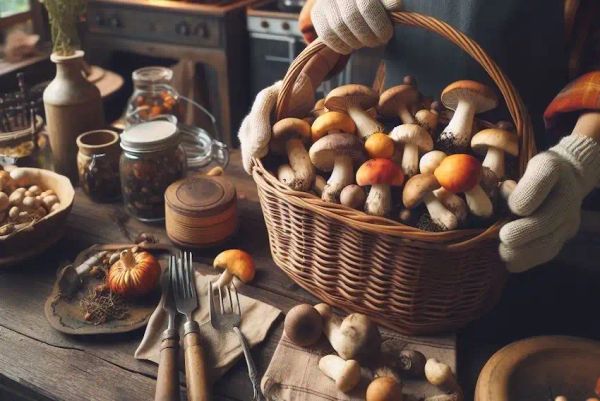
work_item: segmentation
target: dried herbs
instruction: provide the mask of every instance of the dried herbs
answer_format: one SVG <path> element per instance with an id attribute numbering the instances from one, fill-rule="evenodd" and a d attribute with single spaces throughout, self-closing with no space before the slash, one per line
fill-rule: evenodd
<path id="1" fill-rule="evenodd" d="M 91 289 L 86 296 L 83 297 L 80 304 L 84 312 L 84 319 L 89 322 L 97 325 L 105 323 L 109 321 L 122 319 L 126 317 L 128 307 L 123 298 L 109 290 L 106 285 L 100 285 Z"/>

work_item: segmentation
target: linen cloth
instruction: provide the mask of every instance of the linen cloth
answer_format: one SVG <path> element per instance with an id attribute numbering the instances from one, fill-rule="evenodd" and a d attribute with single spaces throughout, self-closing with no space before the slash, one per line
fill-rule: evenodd
<path id="1" fill-rule="evenodd" d="M 216 380 L 232 367 L 243 354 L 238 338 L 233 332 L 226 333 L 215 330 L 211 325 L 209 319 L 208 289 L 210 281 L 214 281 L 220 276 L 216 275 L 203 275 L 195 271 L 196 287 L 199 299 L 199 307 L 193 314 L 194 320 L 200 324 L 200 333 L 206 354 L 208 371 L 212 382 Z M 279 309 L 267 304 L 239 294 L 242 315 L 241 330 L 251 347 L 263 341 L 272 325 L 281 312 Z M 136 359 L 148 360 L 158 364 L 160 358 L 160 346 L 162 333 L 167 328 L 167 314 L 162 307 L 163 298 L 150 318 L 143 338 L 134 355 Z M 180 343 L 179 368 L 184 371 L 183 347 Z M 183 339 L 183 323 L 179 314 L 178 319 L 180 334 L 180 339 Z"/>

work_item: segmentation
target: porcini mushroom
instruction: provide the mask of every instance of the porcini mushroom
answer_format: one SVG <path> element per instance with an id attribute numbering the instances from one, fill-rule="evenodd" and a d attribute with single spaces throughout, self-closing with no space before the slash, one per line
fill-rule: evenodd
<path id="1" fill-rule="evenodd" d="M 313 110 L 311 111 L 311 115 L 315 118 L 317 118 L 327 112 L 327 110 L 324 105 L 325 98 L 322 98 L 318 100 L 315 103 Z"/>
<path id="2" fill-rule="evenodd" d="M 395 147 L 394 142 L 389 136 L 384 133 L 374 133 L 366 139 L 365 144 L 365 149 L 368 156 L 373 159 L 376 158 L 382 158 L 391 159 L 394 153 Z"/>
<path id="3" fill-rule="evenodd" d="M 280 182 L 289 187 L 292 188 L 296 179 L 296 176 L 294 171 L 290 165 L 286 163 L 279 166 L 277 170 L 277 177 Z"/>
<path id="4" fill-rule="evenodd" d="M 499 188 L 500 192 L 501 195 L 504 200 L 507 201 L 517 185 L 517 182 L 513 180 L 506 180 L 501 183 Z"/>
<path id="5" fill-rule="evenodd" d="M 392 87 L 381 94 L 378 106 L 378 110 L 380 114 L 386 117 L 399 117 L 403 124 L 413 124 L 417 122 L 415 118 L 410 111 L 410 108 L 419 101 L 420 95 L 415 86 L 410 84 L 404 84 Z"/>
<path id="6" fill-rule="evenodd" d="M 375 375 L 375 379 L 368 385 L 366 393 L 366 401 L 403 401 L 402 389 L 402 385 L 401 381 L 397 375 L 389 369 L 384 368 L 376 370 Z"/>
<path id="7" fill-rule="evenodd" d="M 354 135 L 344 134 L 329 134 L 315 142 L 311 147 L 309 151 L 310 161 L 320 170 L 327 172 L 331 171 L 331 175 L 322 193 L 322 199 L 329 202 L 339 202 L 339 194 L 344 187 L 353 183 L 354 179 L 353 172 L 355 163 L 361 163 L 364 159 L 363 146 L 361 139 Z"/>
<path id="8" fill-rule="evenodd" d="M 404 146 L 404 148 L 401 165 L 405 174 L 409 176 L 415 175 L 419 170 L 419 152 L 430 152 L 433 148 L 433 141 L 427 130 L 416 124 L 403 124 L 394 128 L 390 134 L 390 138 L 395 142 Z"/>
<path id="9" fill-rule="evenodd" d="M 334 315 L 329 305 L 322 303 L 314 306 L 323 319 L 323 331 L 331 345 L 341 358 L 348 360 L 352 359 L 363 360 L 368 360 L 375 357 L 379 354 L 381 342 L 381 336 L 377 327 L 366 315 L 358 313 L 351 314 L 342 320 L 339 316 Z"/>
<path id="10" fill-rule="evenodd" d="M 310 160 L 304 144 L 309 141 L 311 137 L 311 127 L 306 121 L 296 118 L 286 118 L 279 121 L 273 125 L 273 136 L 271 142 L 271 146 L 274 151 L 278 153 L 283 153 L 284 148 L 287 154 L 290 166 L 294 171 L 296 178 L 290 188 L 302 191 L 308 191 L 312 184 L 315 174 L 314 168 Z"/>
<path id="11" fill-rule="evenodd" d="M 415 115 L 415 119 L 417 123 L 428 131 L 432 135 L 433 135 L 437 127 L 439 120 L 438 102 L 432 102 L 432 103 L 429 109 L 422 109 L 418 111 Z"/>
<path id="12" fill-rule="evenodd" d="M 462 399 L 462 390 L 459 385 L 454 374 L 451 369 L 447 364 L 440 362 L 433 358 L 427 360 L 425 367 L 425 376 L 429 383 L 435 386 L 446 394 L 456 394 L 460 396 L 459 398 Z"/>
<path id="13" fill-rule="evenodd" d="M 340 203 L 343 205 L 354 209 L 361 210 L 364 208 L 365 201 L 367 196 L 363 188 L 356 184 L 352 184 L 347 186 L 341 191 L 340 196 Z"/>
<path id="14" fill-rule="evenodd" d="M 404 180 L 404 175 L 401 170 L 395 163 L 388 159 L 379 158 L 366 161 L 357 171 L 356 176 L 357 185 L 364 186 L 370 185 L 371 187 L 365 203 L 365 213 L 376 216 L 385 216 L 390 212 L 392 205 L 390 186 L 399 186 L 403 184 Z"/>
<path id="15" fill-rule="evenodd" d="M 468 209 L 467 205 L 463 199 L 459 196 L 442 187 L 432 192 L 436 197 L 444 206 L 447 209 L 456 216 L 459 226 L 464 223 L 465 223 L 468 216 Z"/>
<path id="16" fill-rule="evenodd" d="M 327 134 L 336 133 L 340 133 L 355 134 L 356 130 L 356 125 L 349 115 L 341 112 L 332 111 L 323 114 L 314 121 L 311 127 L 311 133 L 312 141 L 315 142 Z"/>
<path id="17" fill-rule="evenodd" d="M 472 213 L 476 216 L 484 218 L 490 217 L 493 213 L 493 207 L 490 200 L 479 184 L 481 176 L 481 164 L 475 157 L 465 154 L 455 154 L 444 158 L 434 173 L 439 183 L 447 190 L 454 193 L 465 193 L 467 205 Z"/>
<path id="18" fill-rule="evenodd" d="M 437 150 L 433 150 L 424 154 L 421 158 L 419 162 L 419 171 L 422 173 L 433 173 L 438 166 L 445 157 L 447 157 L 447 154 L 441 151 Z"/>
<path id="19" fill-rule="evenodd" d="M 498 100 L 492 89 L 478 82 L 467 80 L 461 80 L 448 85 L 443 91 L 441 95 L 441 100 L 445 107 L 449 109 L 454 110 L 454 114 L 448 125 L 443 131 L 438 139 L 439 145 L 442 149 L 448 153 L 464 152 L 468 147 L 470 142 L 473 126 L 474 117 L 476 114 L 488 111 L 497 107 Z"/>
<path id="20" fill-rule="evenodd" d="M 363 139 L 376 132 L 382 132 L 384 127 L 366 111 L 376 105 L 378 100 L 378 95 L 374 90 L 366 86 L 353 84 L 351 85 L 346 85 L 336 88 L 329 93 L 325 100 L 325 106 L 328 110 L 346 112 L 352 119 L 355 123 L 359 134 Z"/>
<path id="21" fill-rule="evenodd" d="M 403 191 L 403 202 L 404 206 L 410 209 L 414 208 L 424 202 L 434 224 L 440 227 L 441 231 L 454 230 L 458 225 L 458 221 L 456 216 L 447 209 L 444 206 L 432 192 L 441 187 L 434 175 L 430 173 L 425 174 L 418 174 L 412 177 L 407 181 Z"/>
<path id="22" fill-rule="evenodd" d="M 224 270 L 224 271 L 216 282 L 214 288 L 221 288 L 229 286 L 234 277 L 245 283 L 251 282 L 255 274 L 255 265 L 253 259 L 250 254 L 242 250 L 236 249 L 230 249 L 222 252 L 216 256 L 213 262 L 213 268 Z"/>
<path id="23" fill-rule="evenodd" d="M 284 329 L 285 333 L 290 340 L 296 344 L 302 346 L 308 346 L 313 344 L 321 337 L 323 323 L 320 315 L 312 305 L 304 304 L 293 307 L 287 314 L 284 323 Z"/>
<path id="24" fill-rule="evenodd" d="M 361 368 L 359 364 L 356 360 L 345 360 L 336 355 L 326 355 L 319 360 L 319 368 L 323 373 L 334 381 L 338 389 L 343 392 L 348 392 L 359 384 L 361 376 Z"/>
<path id="25" fill-rule="evenodd" d="M 327 182 L 323 176 L 317 175 L 313 184 L 313 191 L 317 196 L 321 197 L 324 189 L 327 183 Z"/>
<path id="26" fill-rule="evenodd" d="M 519 151 L 518 140 L 518 136 L 514 133 L 508 130 L 499 128 L 489 128 L 480 131 L 474 135 L 471 141 L 471 146 L 474 151 L 480 154 L 486 153 L 486 155 L 482 165 L 492 170 L 500 180 L 505 176 L 505 153 L 514 156 L 518 156 Z"/>

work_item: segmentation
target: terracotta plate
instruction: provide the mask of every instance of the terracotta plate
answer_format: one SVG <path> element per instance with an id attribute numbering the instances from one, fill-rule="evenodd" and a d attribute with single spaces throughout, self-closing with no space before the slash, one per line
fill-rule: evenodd
<path id="1" fill-rule="evenodd" d="M 84 320 L 82 311 L 79 305 L 81 299 L 89 290 L 102 282 L 94 278 L 86 277 L 83 281 L 83 286 L 72 298 L 68 299 L 59 295 L 58 282 L 54 285 L 53 289 L 45 304 L 45 314 L 48 321 L 53 328 L 64 333 L 79 335 L 110 334 L 128 332 L 145 326 L 160 299 L 160 289 L 140 300 L 133 301 L 130 305 L 127 316 L 123 319 L 110 321 L 103 324 L 95 325 Z M 75 267 L 91 256 L 100 251 L 130 248 L 134 246 L 129 244 L 119 245 L 95 245 L 81 252 L 74 261 Z M 158 259 L 163 270 L 166 266 L 168 255 L 168 246 L 164 249 L 148 250 Z"/>
<path id="2" fill-rule="evenodd" d="M 479 377 L 475 393 L 475 401 L 529 401 L 552 400 L 558 395 L 562 395 L 573 401 L 585 400 L 593 396 L 597 380 L 600 376 L 600 342 L 574 337 L 549 336 L 532 338 L 510 344 L 494 354 L 484 367 Z"/>

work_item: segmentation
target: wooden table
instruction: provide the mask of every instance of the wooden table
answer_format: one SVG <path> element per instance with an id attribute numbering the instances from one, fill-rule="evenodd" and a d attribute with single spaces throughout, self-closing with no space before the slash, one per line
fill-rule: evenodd
<path id="1" fill-rule="evenodd" d="M 43 307 L 55 278 L 56 270 L 61 262 L 72 260 L 77 253 L 94 243 L 127 242 L 141 232 L 150 232 L 158 236 L 162 242 L 167 242 L 163 227 L 146 225 L 125 216 L 120 203 L 105 205 L 94 204 L 78 189 L 74 207 L 69 219 L 67 233 L 54 249 L 22 266 L 7 270 L 0 270 L 0 400 L 14 401 L 29 400 L 101 401 L 108 400 L 153 400 L 157 366 L 151 363 L 134 359 L 133 354 L 143 335 L 143 330 L 121 335 L 81 337 L 63 335 L 50 327 L 44 316 Z M 257 263 L 257 275 L 252 285 L 244 286 L 242 293 L 275 305 L 285 312 L 298 303 L 318 303 L 317 299 L 301 289 L 276 267 L 270 256 L 267 236 L 254 182 L 242 169 L 239 153 L 234 151 L 231 164 L 226 173 L 236 185 L 239 200 L 240 230 L 238 236 L 222 248 L 241 247 L 251 252 Z M 248 400 L 251 393 L 244 362 L 240 360 L 215 386 L 215 400 Z M 261 374 L 265 371 L 282 333 L 282 319 L 279 319 L 264 342 L 252 350 Z M 213 258 L 221 249 L 195 252 L 196 260 L 201 262 L 200 270 L 208 272 Z M 432 340 L 446 349 L 447 355 L 455 356 L 455 343 L 453 335 Z"/>

